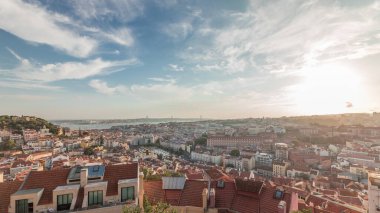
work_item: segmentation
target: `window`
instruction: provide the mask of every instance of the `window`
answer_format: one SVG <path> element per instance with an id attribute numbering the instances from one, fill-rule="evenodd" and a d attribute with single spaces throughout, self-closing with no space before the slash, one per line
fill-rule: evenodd
<path id="1" fill-rule="evenodd" d="M 121 188 L 121 201 L 123 202 L 129 200 L 134 200 L 135 198 L 134 196 L 135 194 L 133 185 L 132 187 L 129 187 Z"/>
<path id="2" fill-rule="evenodd" d="M 33 203 L 28 203 L 28 200 L 26 199 L 22 199 L 24 200 L 16 200 L 16 213 L 26 213 L 33 212 Z"/>
<path id="3" fill-rule="evenodd" d="M 277 199 L 282 199 L 284 195 L 284 192 L 280 190 L 276 190 L 274 194 L 274 198 Z"/>
<path id="4" fill-rule="evenodd" d="M 61 195 L 58 195 L 57 198 L 57 211 L 70 210 L 71 205 L 72 201 L 73 194 L 65 194 Z"/>
<path id="5" fill-rule="evenodd" d="M 88 192 L 88 206 L 97 205 L 102 205 L 103 203 L 103 191 L 101 190 L 97 191 L 92 191 Z"/>
<path id="6" fill-rule="evenodd" d="M 217 188 L 224 188 L 224 181 L 222 180 L 218 180 L 217 183 Z"/>

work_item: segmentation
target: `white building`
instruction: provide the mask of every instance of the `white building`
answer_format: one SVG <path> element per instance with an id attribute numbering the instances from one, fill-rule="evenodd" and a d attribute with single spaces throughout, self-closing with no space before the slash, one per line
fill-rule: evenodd
<path id="1" fill-rule="evenodd" d="M 379 197 L 380 193 L 380 175 L 379 173 L 371 172 L 368 175 L 368 209 L 370 213 L 373 213 L 380 212 L 380 201 Z"/>
<path id="2" fill-rule="evenodd" d="M 203 152 L 205 153 L 197 152 L 193 151 L 192 153 L 191 151 L 191 159 L 196 161 L 200 161 L 208 163 L 217 164 L 215 165 L 220 165 L 222 161 L 222 156 L 218 155 L 213 155 L 209 152 Z"/>
<path id="3" fill-rule="evenodd" d="M 272 166 L 272 159 L 273 161 L 272 155 L 265 153 L 256 153 L 255 158 L 255 162 L 256 166 Z"/>

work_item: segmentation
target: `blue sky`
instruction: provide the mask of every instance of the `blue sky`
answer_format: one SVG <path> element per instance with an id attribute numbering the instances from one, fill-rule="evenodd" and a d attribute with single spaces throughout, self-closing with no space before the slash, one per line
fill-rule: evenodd
<path id="1" fill-rule="evenodd" d="M 380 62 L 380 1 L 306 1 L 302 0 L 280 1 L 235 1 L 125 0 L 84 0 L 80 1 L 26 0 L 1 0 L 0 5 L 0 114 L 35 115 L 49 119 L 116 118 L 160 117 L 189 117 L 228 118 L 380 111 L 380 100 L 378 96 L 380 76 L 378 69 Z"/>

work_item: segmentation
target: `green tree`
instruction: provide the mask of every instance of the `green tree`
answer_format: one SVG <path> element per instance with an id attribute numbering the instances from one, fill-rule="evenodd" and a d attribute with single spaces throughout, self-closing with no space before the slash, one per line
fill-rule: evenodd
<path id="1" fill-rule="evenodd" d="M 124 206 L 123 209 L 123 213 L 140 213 L 142 212 L 141 208 L 137 206 L 132 205 L 130 206 Z"/>
<path id="2" fill-rule="evenodd" d="M 240 151 L 235 149 L 236 150 L 232 150 L 230 153 L 231 156 L 235 156 L 236 157 L 240 156 Z"/>
<path id="3" fill-rule="evenodd" d="M 304 209 L 300 210 L 291 212 L 292 213 L 312 213 L 312 209 Z"/>
<path id="4" fill-rule="evenodd" d="M 104 143 L 104 139 L 103 135 L 101 135 L 100 140 L 100 144 L 102 147 Z"/>
<path id="5" fill-rule="evenodd" d="M 11 150 L 16 148 L 16 144 L 14 140 L 8 140 L 8 141 L 1 143 L 0 144 L 0 150 L 5 151 Z"/>
<path id="6" fill-rule="evenodd" d="M 144 213 L 176 213 L 178 212 L 170 207 L 172 206 L 166 203 L 160 202 L 159 202 L 155 205 L 151 205 L 151 204 L 144 196 L 144 205 L 143 203 L 144 209 Z M 140 207 L 132 205 L 133 206 L 124 206 L 123 211 L 123 213 L 141 213 L 142 211 L 142 209 Z"/>
<path id="7" fill-rule="evenodd" d="M 207 144 L 207 134 L 203 134 L 202 136 L 196 139 L 195 139 L 194 143 L 194 147 L 198 145 L 202 146 L 206 146 Z"/>
<path id="8" fill-rule="evenodd" d="M 84 149 L 84 154 L 87 155 L 93 155 L 94 154 L 94 150 L 93 147 L 88 147 Z"/>

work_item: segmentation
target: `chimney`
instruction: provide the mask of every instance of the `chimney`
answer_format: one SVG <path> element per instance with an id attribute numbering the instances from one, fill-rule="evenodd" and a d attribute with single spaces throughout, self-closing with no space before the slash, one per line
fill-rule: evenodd
<path id="1" fill-rule="evenodd" d="M 297 212 L 298 210 L 298 204 L 299 202 L 298 197 L 298 193 L 294 192 L 292 192 L 291 195 L 290 208 L 290 212 Z"/>
<path id="2" fill-rule="evenodd" d="M 83 187 L 86 185 L 87 185 L 88 177 L 88 169 L 86 168 L 82 168 L 80 172 L 80 186 Z"/>
<path id="3" fill-rule="evenodd" d="M 141 172 L 139 174 L 139 184 L 138 182 L 139 186 L 138 197 L 139 195 L 138 199 L 139 207 L 142 208 L 143 208 L 144 196 L 144 174 L 145 173 Z"/>
<path id="4" fill-rule="evenodd" d="M 214 188 L 211 188 L 209 198 L 209 207 L 211 208 L 215 208 L 215 200 L 216 194 L 214 193 L 216 193 Z"/>
<path id="5" fill-rule="evenodd" d="M 203 209 L 207 209 L 207 203 L 208 193 L 208 189 L 206 188 L 204 188 L 202 194 L 202 205 Z"/>
<path id="6" fill-rule="evenodd" d="M 4 181 L 4 174 L 3 176 L 4 173 L 1 169 L 0 171 L 0 183 L 3 183 Z"/>
<path id="7" fill-rule="evenodd" d="M 278 213 L 286 213 L 286 202 L 282 200 L 282 201 L 279 202 L 278 207 Z"/>

